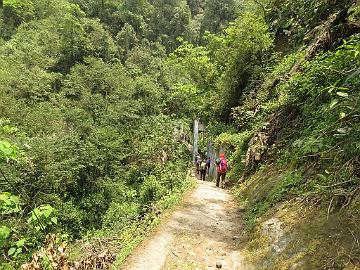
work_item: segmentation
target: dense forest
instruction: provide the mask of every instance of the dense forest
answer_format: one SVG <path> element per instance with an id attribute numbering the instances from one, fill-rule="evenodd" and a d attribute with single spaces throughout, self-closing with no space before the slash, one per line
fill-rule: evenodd
<path id="1" fill-rule="evenodd" d="M 331 231 L 338 227 L 344 230 L 332 239 L 323 237 L 323 232 L 312 230 L 311 223 L 296 227 L 297 231 L 304 231 L 291 253 L 302 252 L 305 263 L 304 269 L 319 269 L 330 261 L 323 269 L 355 269 L 359 264 L 360 246 L 352 245 L 360 234 L 358 225 L 360 209 L 360 34 L 360 3 L 354 0 L 151 0 L 5 0 L 1 3 L 0 34 L 0 216 L 0 269 L 95 269 L 108 269 L 110 263 L 116 268 L 158 221 L 160 213 L 175 204 L 192 184 L 187 175 L 191 163 L 190 140 L 193 119 L 199 119 L 206 124 L 207 131 L 201 142 L 203 149 L 210 140 L 214 145 L 226 147 L 231 169 L 229 176 L 240 201 L 246 204 L 246 228 L 250 252 L 260 250 L 259 243 L 255 243 L 259 221 L 281 204 L 298 202 L 314 208 L 321 218 L 321 226 Z M 289 269 L 294 260 L 282 265 L 292 254 L 277 255 L 270 268 L 264 261 L 271 255 L 257 254 L 258 269 Z M 325 254 L 334 244 L 342 247 L 341 251 Z M 318 238 L 305 236 L 310 231 L 318 234 Z M 308 252 L 300 251 L 302 245 L 309 247 Z"/>

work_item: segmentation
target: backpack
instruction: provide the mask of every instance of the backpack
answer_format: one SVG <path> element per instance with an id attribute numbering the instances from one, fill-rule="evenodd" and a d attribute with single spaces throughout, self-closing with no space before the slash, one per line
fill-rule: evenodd
<path id="1" fill-rule="evenodd" d="M 218 158 L 217 157 L 215 161 L 216 165 L 220 165 L 221 160 Z"/>
<path id="2" fill-rule="evenodd" d="M 221 159 L 219 164 L 219 168 L 220 172 L 225 173 L 227 172 L 228 166 L 226 159 Z"/>
<path id="3" fill-rule="evenodd" d="M 200 164 L 200 169 L 202 170 L 206 170 L 206 162 L 204 161 L 203 160 Z"/>

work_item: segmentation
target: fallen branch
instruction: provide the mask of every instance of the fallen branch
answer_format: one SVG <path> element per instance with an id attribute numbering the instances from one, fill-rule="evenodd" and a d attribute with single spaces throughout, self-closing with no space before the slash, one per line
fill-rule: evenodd
<path id="1" fill-rule="evenodd" d="M 329 206 L 327 212 L 327 219 L 328 221 L 329 217 L 332 205 L 334 197 L 333 196 L 329 204 Z"/>
<path id="2" fill-rule="evenodd" d="M 171 250 L 172 254 L 178 258 L 179 258 L 179 256 L 173 252 L 172 248 Z"/>
<path id="3" fill-rule="evenodd" d="M 319 187 L 326 188 L 330 188 L 340 186 L 347 183 L 353 182 L 356 180 L 352 179 L 350 180 L 339 183 L 338 183 L 331 185 L 325 186 L 321 186 Z"/>

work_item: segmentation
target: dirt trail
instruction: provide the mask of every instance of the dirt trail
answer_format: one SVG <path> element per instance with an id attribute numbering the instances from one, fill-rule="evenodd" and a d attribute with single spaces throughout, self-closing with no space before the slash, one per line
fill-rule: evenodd
<path id="1" fill-rule="evenodd" d="M 155 234 L 137 248 L 134 253 L 130 256 L 121 269 L 126 270 L 161 270 L 180 269 L 178 270 L 216 269 L 216 264 L 221 263 L 222 269 L 248 270 L 250 268 L 245 266 L 240 253 L 236 247 L 238 239 L 242 226 L 241 214 L 240 210 L 227 191 L 215 187 L 214 183 L 197 181 L 197 187 L 184 201 L 178 208 L 160 227 Z"/>

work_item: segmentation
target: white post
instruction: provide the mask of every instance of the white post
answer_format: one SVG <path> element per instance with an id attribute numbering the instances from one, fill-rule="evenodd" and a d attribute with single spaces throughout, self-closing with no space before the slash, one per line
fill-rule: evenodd
<path id="1" fill-rule="evenodd" d="M 195 162 L 195 157 L 198 152 L 198 148 L 199 132 L 199 120 L 195 119 L 197 120 L 194 120 L 194 134 L 193 151 L 193 162 Z"/>

